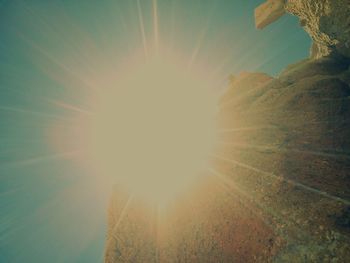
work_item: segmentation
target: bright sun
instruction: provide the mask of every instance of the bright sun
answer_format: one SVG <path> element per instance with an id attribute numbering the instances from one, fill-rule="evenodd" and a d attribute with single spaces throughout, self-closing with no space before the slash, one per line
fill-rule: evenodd
<path id="1" fill-rule="evenodd" d="M 185 190 L 201 175 L 205 172 L 216 135 L 215 117 L 216 113 L 216 96 L 213 91 L 210 81 L 203 75 L 194 72 L 174 58 L 160 58 L 156 56 L 146 60 L 137 58 L 128 62 L 117 72 L 116 77 L 107 88 L 103 89 L 95 103 L 95 113 L 89 126 L 89 153 L 91 160 L 96 166 L 99 173 L 107 176 L 134 194 L 157 200 L 164 200 L 174 196 Z"/>

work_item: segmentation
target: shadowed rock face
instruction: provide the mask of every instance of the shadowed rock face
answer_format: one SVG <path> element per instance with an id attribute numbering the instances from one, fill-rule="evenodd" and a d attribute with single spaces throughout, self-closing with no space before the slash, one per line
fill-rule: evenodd
<path id="1" fill-rule="evenodd" d="M 248 92 L 242 94 L 242 86 L 232 85 L 228 91 L 231 95 L 236 88 L 237 94 L 222 104 L 220 115 L 222 126 L 233 132 L 227 133 L 224 140 L 231 143 L 223 147 L 222 154 L 229 160 L 234 160 L 230 166 L 218 166 L 219 170 L 233 181 L 238 188 L 243 190 L 255 200 L 273 223 L 277 236 L 285 242 L 279 252 L 269 259 L 273 262 L 345 262 L 350 256 L 348 248 L 350 241 L 349 214 L 350 200 L 350 60 L 341 57 L 333 58 L 328 57 L 317 60 L 306 60 L 289 67 L 277 78 L 255 88 L 247 87 Z M 252 80 L 256 79 L 257 72 L 251 75 Z"/>
<path id="2" fill-rule="evenodd" d="M 336 52 L 346 57 L 350 57 L 350 2 L 347 0 L 269 0 L 256 9 L 256 24 L 258 28 L 262 28 L 278 19 L 285 11 L 299 17 L 300 23 L 309 34 L 313 41 L 313 45 L 311 49 L 311 58 L 319 58 L 330 55 L 331 53 Z"/>

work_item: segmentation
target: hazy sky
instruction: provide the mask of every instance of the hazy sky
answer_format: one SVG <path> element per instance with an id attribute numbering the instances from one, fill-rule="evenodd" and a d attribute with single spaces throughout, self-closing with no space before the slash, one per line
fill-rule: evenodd
<path id="1" fill-rule="evenodd" d="M 104 1 L 90 0 L 48 0 L 14 1 L 1 1 L 0 8 L 0 263 L 15 262 L 70 262 L 95 263 L 102 259 L 105 229 L 108 189 L 103 196 L 96 189 L 96 182 L 85 178 L 83 169 L 69 161 L 69 152 L 55 153 L 47 142 L 53 123 L 68 121 L 72 109 L 60 107 L 53 102 L 58 101 L 84 108 L 84 85 L 95 76 L 116 65 L 142 46 L 142 38 L 137 1 L 125 0 L 108 0 Z M 253 16 L 254 8 L 264 1 L 251 0 L 158 0 L 159 41 L 161 48 L 173 50 L 194 59 L 194 64 L 218 70 L 220 76 L 225 78 L 231 73 L 235 74 L 241 71 L 260 71 L 276 75 L 286 66 L 308 56 L 311 40 L 299 25 L 295 17 L 287 15 L 261 32 L 255 29 Z M 151 0 L 140 0 L 140 9 L 143 19 L 146 39 L 151 42 L 153 38 L 153 16 Z"/>

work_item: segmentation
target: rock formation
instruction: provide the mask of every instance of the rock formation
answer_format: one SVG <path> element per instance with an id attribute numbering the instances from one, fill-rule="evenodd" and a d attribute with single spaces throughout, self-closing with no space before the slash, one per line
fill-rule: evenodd
<path id="1" fill-rule="evenodd" d="M 349 222 L 350 204 L 350 70 L 350 59 L 329 57 L 316 60 L 306 60 L 289 67 L 278 77 L 270 80 L 261 85 L 256 78 L 264 74 L 254 73 L 245 76 L 245 88 L 238 82 L 233 82 L 221 104 L 220 121 L 223 130 L 228 132 L 222 136 L 225 143 L 221 152 L 228 165 L 217 162 L 217 169 L 255 201 L 256 207 L 273 226 L 277 236 L 272 243 L 277 240 L 284 245 L 276 254 L 270 254 L 269 262 L 344 262 L 350 257 L 350 253 L 347 248 L 350 243 L 350 226 Z"/>
<path id="2" fill-rule="evenodd" d="M 163 222 L 155 227 L 156 217 L 146 205 L 136 200 L 127 205 L 129 198 L 116 190 L 112 198 L 106 255 L 106 263 L 125 262 L 272 262 L 345 262 L 350 256 L 349 246 L 350 240 L 350 59 L 329 57 L 316 60 L 309 59 L 288 67 L 280 76 L 274 78 L 262 73 L 244 73 L 231 78 L 231 85 L 221 100 L 219 118 L 222 144 L 217 148 L 217 157 L 213 162 L 214 177 L 200 185 L 174 207 L 169 208 L 171 212 Z"/>
<path id="3" fill-rule="evenodd" d="M 154 226 L 153 222 L 158 222 L 153 214 L 141 204 L 132 202 L 127 212 L 123 212 L 128 199 L 119 193 L 114 194 L 111 205 L 106 258 L 106 263 L 123 262 L 297 262 L 348 262 L 350 255 L 350 95 L 349 8 L 347 0 L 269 0 L 256 11 L 257 26 L 261 28 L 274 21 L 286 11 L 299 16 L 301 23 L 313 39 L 312 57 L 288 67 L 278 77 L 273 78 L 263 73 L 251 73 L 245 72 L 230 78 L 230 85 L 220 101 L 219 121 L 221 136 L 212 166 L 215 176 L 205 182 L 176 206 L 163 225 Z"/>
<path id="4" fill-rule="evenodd" d="M 350 243 L 350 77 L 350 10 L 349 1 L 335 0 L 270 0 L 258 7 L 255 13 L 257 27 L 262 28 L 276 20 L 286 12 L 297 15 L 301 24 L 314 40 L 310 58 L 290 66 L 277 77 L 272 79 L 261 73 L 247 73 L 231 78 L 230 86 L 221 101 L 220 122 L 224 131 L 223 140 L 227 142 L 222 151 L 223 160 L 231 164 L 226 166 L 217 162 L 217 169 L 255 201 L 256 207 L 275 228 L 276 237 L 272 244 L 277 240 L 279 250 L 269 254 L 269 262 L 346 262 L 350 255 L 348 248 Z"/>
<path id="5" fill-rule="evenodd" d="M 318 58 L 327 56 L 335 52 L 347 57 L 350 57 L 350 2 L 347 0 L 269 0 L 256 9 L 256 24 L 257 28 L 262 28 L 273 22 L 283 15 L 285 11 L 299 17 L 301 26 L 309 33 L 313 41 L 313 44 L 311 50 L 311 58 Z"/>
<path id="6" fill-rule="evenodd" d="M 285 0 L 269 0 L 259 6 L 255 11 L 255 18 L 256 26 L 258 29 L 262 29 L 268 25 L 279 19 L 279 18 L 285 14 Z"/>

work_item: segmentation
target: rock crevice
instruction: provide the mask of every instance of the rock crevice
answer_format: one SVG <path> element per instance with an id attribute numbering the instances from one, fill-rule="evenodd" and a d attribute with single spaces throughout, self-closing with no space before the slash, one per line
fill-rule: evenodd
<path id="1" fill-rule="evenodd" d="M 286 12 L 299 17 L 300 24 L 309 34 L 313 41 L 311 49 L 311 58 L 317 59 L 323 57 L 336 53 L 346 57 L 350 57 L 350 1 L 346 0 L 268 0 L 257 8 L 255 13 L 256 27 L 261 29 L 275 21 Z"/>

